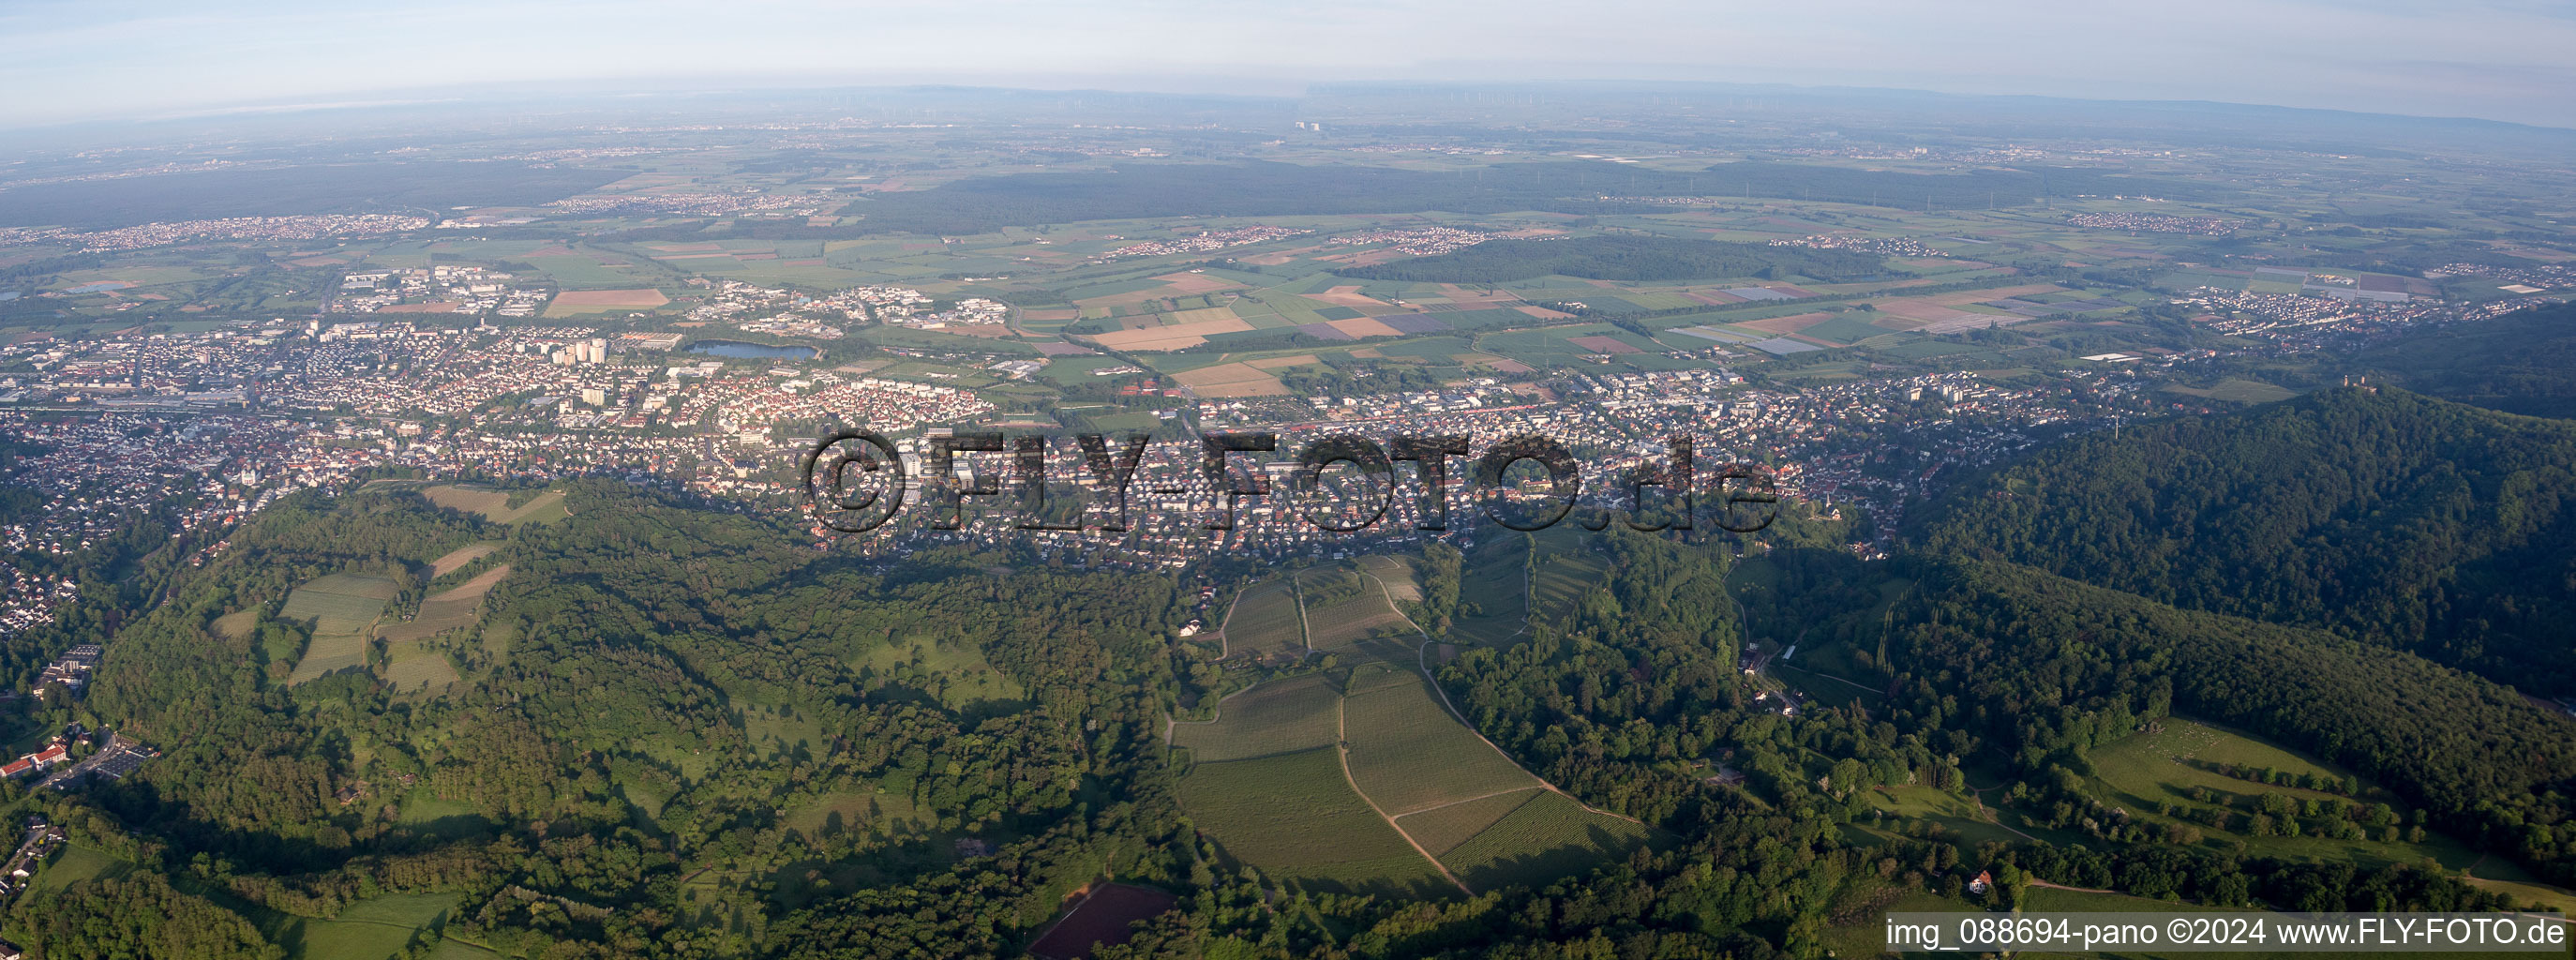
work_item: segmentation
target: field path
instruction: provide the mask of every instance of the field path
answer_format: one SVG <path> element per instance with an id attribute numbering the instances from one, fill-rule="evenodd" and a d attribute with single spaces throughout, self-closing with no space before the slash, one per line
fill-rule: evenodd
<path id="1" fill-rule="evenodd" d="M 1306 614 L 1306 607 L 1303 601 L 1301 574 L 1291 574 L 1290 579 L 1292 594 L 1295 599 L 1299 617 L 1301 636 L 1301 642 L 1310 653 L 1314 650 L 1311 640 L 1311 633 Z"/>
<path id="2" fill-rule="evenodd" d="M 1230 636 L 1229 630 L 1234 614 L 1246 596 L 1254 589 L 1278 578 L 1266 578 L 1240 588 L 1230 603 L 1226 614 L 1217 629 L 1221 645 L 1219 660 L 1231 657 Z M 1306 635 L 1304 609 L 1301 592 L 1297 588 L 1297 579 L 1294 573 L 1287 577 L 1292 598 L 1299 614 L 1301 633 L 1301 643 L 1311 651 L 1311 644 Z"/>
<path id="3" fill-rule="evenodd" d="M 1537 545 L 1528 533 L 1523 533 L 1527 550 L 1524 561 L 1524 591 L 1522 595 L 1524 610 L 1522 624 L 1514 633 L 1504 638 L 1503 643 L 1507 644 L 1527 633 L 1535 616 L 1536 598 L 1535 570 L 1537 553 Z M 1415 629 L 1428 639 L 1428 633 L 1415 624 Z M 1386 588 L 1381 580 L 1380 585 L 1383 592 Z"/>
<path id="4" fill-rule="evenodd" d="M 1587 812 L 1617 819 L 1654 829 L 1636 818 L 1596 808 L 1530 770 L 1488 738 L 1456 708 L 1428 665 L 1427 656 L 1434 641 L 1426 631 L 1395 606 L 1383 580 L 1362 570 L 1359 574 L 1376 583 L 1391 608 L 1423 638 L 1417 649 L 1417 667 L 1450 715 L 1481 742 L 1538 783 L 1543 788 L 1566 798 Z"/>
<path id="5" fill-rule="evenodd" d="M 1542 783 L 1491 792 L 1477 796 L 1410 811 L 1398 816 L 1411 816 L 1485 799 L 1533 790 L 1547 789 Z"/>
<path id="6" fill-rule="evenodd" d="M 1995 788 L 1977 788 L 1972 784 L 1965 784 L 1970 787 L 1971 798 L 1980 817 L 1987 822 L 2034 843 L 2047 843 L 2042 840 L 2001 822 L 1998 812 L 1982 803 L 1983 790 Z M 2069 887 L 2064 889 L 2082 889 Z"/>
<path id="7" fill-rule="evenodd" d="M 1348 760 L 1349 753 L 1346 729 L 1346 697 L 1335 700 L 1336 726 L 1336 751 L 1346 783 L 1357 796 L 1413 849 L 1435 868 L 1441 875 L 1468 896 L 1473 897 L 1475 893 L 1397 823 L 1395 817 L 1389 815 L 1358 786 L 1351 773 Z"/>
<path id="8" fill-rule="evenodd" d="M 1233 616 L 1243 599 L 1246 589 L 1239 588 L 1235 596 L 1230 602 L 1226 614 L 1219 624 L 1217 631 L 1220 642 L 1220 661 L 1231 656 L 1229 630 Z"/>
<path id="9" fill-rule="evenodd" d="M 2063 885 L 2036 878 L 2030 878 L 2029 882 L 2032 887 L 2098 894 L 2114 894 L 2128 896 L 2120 891 L 2106 889 L 2086 888 Z"/>

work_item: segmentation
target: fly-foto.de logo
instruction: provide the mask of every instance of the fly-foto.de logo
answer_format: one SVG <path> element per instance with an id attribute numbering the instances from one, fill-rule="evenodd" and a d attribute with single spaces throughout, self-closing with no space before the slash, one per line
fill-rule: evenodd
<path id="1" fill-rule="evenodd" d="M 1617 510 L 1629 528 L 1645 532 L 1694 530 L 1706 506 L 1711 526 L 1738 534 L 1760 531 L 1777 517 L 1778 492 L 1772 472 L 1758 464 L 1698 464 L 1690 437 L 1667 437 L 1661 455 L 1617 470 L 1604 491 L 1586 495 L 1583 466 L 1568 447 L 1546 436 L 1519 433 L 1478 451 L 1467 434 L 1401 435 L 1386 441 L 1346 433 L 1309 438 L 1284 462 L 1277 433 L 1249 432 L 1198 434 L 1194 470 L 1150 484 L 1141 491 L 1166 503 L 1189 503 L 1206 531 L 1233 531 L 1244 498 L 1273 496 L 1275 471 L 1298 503 L 1285 514 L 1320 531 L 1357 532 L 1380 526 L 1398 502 L 1409 504 L 1415 530 L 1446 531 L 1452 520 L 1452 487 L 1462 487 L 1483 518 L 1516 531 L 1543 530 L 1590 506 L 1579 523 L 1600 530 Z M 1008 454 L 1009 495 L 1018 498 L 1019 529 L 1121 533 L 1133 527 L 1131 508 L 1151 440 L 1141 435 L 1075 434 L 1082 465 L 1070 475 L 1050 476 L 1047 435 L 962 432 L 926 437 L 919 452 L 907 452 L 873 430 L 845 429 L 819 439 L 801 461 L 804 489 L 815 522 L 840 533 L 872 532 L 914 508 L 930 530 L 958 530 L 967 524 L 970 498 L 1001 498 L 1007 493 L 997 470 L 963 478 L 960 468 L 970 454 Z M 1088 488 L 1093 502 L 1069 518 L 1049 507 L 1049 487 L 1070 482 Z"/>

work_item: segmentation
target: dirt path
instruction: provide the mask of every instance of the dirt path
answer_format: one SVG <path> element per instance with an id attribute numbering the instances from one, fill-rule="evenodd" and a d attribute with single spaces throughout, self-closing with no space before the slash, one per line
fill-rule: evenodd
<path id="1" fill-rule="evenodd" d="M 2039 839 L 2001 822 L 1998 814 L 1992 809 L 1987 807 L 1982 800 L 1982 793 L 1986 788 L 1976 788 L 1973 784 L 1969 784 L 1972 801 L 1980 818 L 1989 823 L 2034 843 L 2046 843 Z M 2094 892 L 2112 892 L 2110 891 L 2090 891 Z M 2080 888 L 2062 888 L 2075 890 Z"/>
<path id="2" fill-rule="evenodd" d="M 1269 581 L 1264 580 L 1239 589 L 1228 607 L 1227 613 L 1217 628 L 1217 632 L 1221 647 L 1219 660 L 1225 659 L 1231 656 L 1229 628 L 1234 614 L 1247 594 L 1254 588 Z"/>
<path id="3" fill-rule="evenodd" d="M 1220 660 L 1231 657 L 1230 628 L 1233 616 L 1245 597 L 1255 589 L 1271 581 L 1266 579 L 1238 590 L 1216 632 L 1220 643 Z M 1298 587 L 1298 575 L 1291 574 L 1286 577 L 1289 591 L 1299 614 L 1301 637 L 1301 643 L 1311 652 L 1311 643 L 1306 626 L 1305 609 L 1302 600 L 1302 592 Z"/>
<path id="4" fill-rule="evenodd" d="M 1346 725 L 1346 698 L 1336 699 L 1336 750 L 1342 773 L 1348 786 L 1377 815 L 1436 870 L 1463 893 L 1473 898 L 1475 893 L 1407 832 L 1356 784 L 1349 767 Z"/>
<path id="5" fill-rule="evenodd" d="M 1515 793 L 1546 789 L 1543 783 L 1508 789 L 1424 808 L 1397 815 L 1399 817 L 1425 813 L 1458 805 Z"/>
<path id="6" fill-rule="evenodd" d="M 2031 877 L 2028 882 L 2031 886 L 2041 888 L 2098 894 L 2110 894 L 2128 896 L 2119 891 L 2106 889 L 2085 888 L 2063 885 Z"/>
<path id="7" fill-rule="evenodd" d="M 1302 574 L 1290 576 L 1291 590 L 1298 612 L 1301 634 L 1301 643 L 1310 653 L 1314 651 L 1311 641 L 1311 633 L 1302 596 Z"/>

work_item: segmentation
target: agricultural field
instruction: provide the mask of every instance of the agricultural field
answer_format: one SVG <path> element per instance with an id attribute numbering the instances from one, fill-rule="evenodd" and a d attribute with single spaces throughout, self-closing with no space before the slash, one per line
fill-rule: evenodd
<path id="1" fill-rule="evenodd" d="M 289 682 L 298 684 L 337 670 L 365 666 L 369 633 L 398 589 L 393 581 L 382 577 L 356 574 L 334 574 L 313 579 L 291 591 L 279 614 L 281 619 L 313 622 L 311 638 L 297 663 Z"/>
<path id="2" fill-rule="evenodd" d="M 1196 396 L 1257 398 L 1289 394 L 1273 361 L 1402 364 L 1447 377 L 1560 369 L 1644 371 L 1758 363 L 1769 354 L 1743 345 L 1758 341 L 1784 349 L 1841 349 L 1929 369 L 1955 369 L 1947 345 L 1925 335 L 2008 323 L 2035 330 L 2042 324 L 1983 304 L 2017 296 L 2034 300 L 2057 288 L 1968 255 L 1980 249 L 2049 250 L 2151 264 L 2166 285 L 2192 280 L 2246 281 L 2182 238 L 2112 239 L 2020 212 L 1910 211 L 1816 199 L 1747 201 L 1740 205 L 1603 217 L 1598 227 L 1569 227 L 1565 218 L 1546 214 L 1413 214 L 1417 221 L 1517 237 L 1597 238 L 1603 232 L 1758 243 L 1822 232 L 1916 239 L 1954 255 L 1893 257 L 1886 277 L 1834 284 L 1785 275 L 1778 279 L 1602 280 L 1556 275 L 1473 284 L 1366 278 L 1339 274 L 1413 259 L 1384 245 L 1333 243 L 1335 235 L 1386 226 L 1376 216 L 1214 217 L 1183 227 L 1152 220 L 1117 219 L 1046 228 L 1004 227 L 932 241 L 884 235 L 827 240 L 777 240 L 734 236 L 625 242 L 595 239 L 618 230 L 672 224 L 673 218 L 643 213 L 546 218 L 582 228 L 589 238 L 399 240 L 332 251 L 277 252 L 283 270 L 245 272 L 230 262 L 153 250 L 51 278 L 48 287 L 83 290 L 68 318 L 75 326 L 141 305 L 274 311 L 328 269 L 425 267 L 438 263 L 510 263 L 559 288 L 545 315 L 613 324 L 631 312 L 667 320 L 703 298 L 686 280 L 709 277 L 817 291 L 893 282 L 942 298 L 989 295 L 1017 305 L 1015 333 L 984 338 L 869 326 L 851 340 L 937 351 L 1025 353 L 1039 345 L 1074 350 L 1091 341 L 1129 351 Z M 1135 243 L 1259 225 L 1314 230 L 1227 250 L 1240 268 L 1187 255 L 1098 259 Z M 740 186 L 740 177 L 692 165 L 627 177 L 642 198 L 702 181 Z M 1020 386 L 980 377 L 974 388 L 1043 393 L 1087 386 L 1089 364 L 1072 364 Z M 1904 296 L 1909 286 L 1983 282 L 1979 289 Z M 1774 318 L 1808 316 L 1804 329 L 1762 331 Z M 1599 322 L 1604 315 L 1628 318 L 1655 336 Z M 1592 316 L 1576 316 L 1546 305 L 1578 300 Z M 886 179 L 928 187 L 943 176 Z M 2384 285 L 2406 277 L 2362 277 Z"/>
<path id="3" fill-rule="evenodd" d="M 500 565 L 486 571 L 463 584 L 424 599 L 414 617 L 408 622 L 385 625 L 377 634 L 390 643 L 404 643 L 424 639 L 448 631 L 470 627 L 476 622 L 479 606 L 484 597 L 509 574 L 509 565 Z"/>
<path id="4" fill-rule="evenodd" d="M 1526 534 L 1503 534 L 1481 545 L 1467 555 L 1460 585 L 1460 610 L 1453 618 L 1447 639 L 1461 644 L 1480 645 L 1502 645 L 1524 634 L 1530 615 L 1530 547 Z"/>
<path id="5" fill-rule="evenodd" d="M 1320 889 L 1383 890 L 1414 896 L 1433 896 L 1447 887 L 1438 870 L 1350 788 L 1343 775 L 1337 749 L 1328 746 L 1294 753 L 1240 761 L 1198 764 L 1179 782 L 1178 799 L 1200 829 L 1216 839 L 1227 855 L 1277 878 Z"/>
<path id="6" fill-rule="evenodd" d="M 1583 532 L 1569 524 L 1560 524 L 1530 535 L 1532 572 L 1530 605 L 1533 619 L 1552 623 L 1569 614 L 1581 597 L 1599 584 L 1607 570 L 1606 563 L 1585 540 Z"/>
<path id="7" fill-rule="evenodd" d="M 444 653 L 413 643 L 396 644 L 388 643 L 388 661 L 381 675 L 396 692 L 435 694 L 446 690 L 461 679 L 453 664 Z"/>
<path id="8" fill-rule="evenodd" d="M 465 546 L 431 561 L 431 575 L 433 579 L 447 575 L 491 553 L 501 545 L 497 542 L 482 542 Z"/>
<path id="9" fill-rule="evenodd" d="M 1313 650 L 1338 651 L 1382 634 L 1411 632 L 1404 619 L 1389 603 L 1385 592 L 1374 579 L 1364 578 L 1345 566 L 1308 571 L 1299 575 L 1299 591 L 1305 606 L 1304 618 Z"/>
<path id="10" fill-rule="evenodd" d="M 1293 577 L 1279 577 L 1247 587 L 1239 594 L 1220 628 L 1227 656 L 1263 657 L 1278 654 L 1302 655 L 1308 647 L 1304 623 Z"/>
<path id="11" fill-rule="evenodd" d="M 1234 855 L 1277 876 L 1281 869 L 1318 871 L 1297 875 L 1347 883 L 1375 875 L 1378 882 L 1413 883 L 1449 850 L 1462 848 L 1485 881 L 1464 880 L 1471 889 L 1524 881 L 1546 870 L 1580 873 L 1621 846 L 1602 837 L 1644 836 L 1643 828 L 1571 807 L 1580 817 L 1517 815 L 1533 793 L 1551 793 L 1545 783 L 1520 768 L 1441 707 L 1428 681 L 1410 667 L 1368 662 L 1339 677 L 1321 673 L 1266 683 L 1222 702 L 1218 721 L 1172 724 L 1172 746 L 1189 750 L 1191 764 L 1179 791 L 1185 811 Z M 1321 854 L 1300 846 L 1352 842 L 1357 846 Z M 1254 815 L 1264 790 L 1272 792 L 1267 820 Z M 1324 840 L 1340 829 L 1356 830 L 1353 841 Z M 1315 810 L 1319 814 L 1282 820 L 1286 810 Z M 1316 782 L 1287 785 L 1295 770 Z M 1402 846 L 1408 858 L 1387 854 L 1389 841 Z"/>
<path id="12" fill-rule="evenodd" d="M 441 691 L 461 679 L 444 653 L 430 648 L 424 642 L 440 634 L 472 627 L 478 621 L 483 598 L 509 574 L 509 565 L 496 566 L 454 588 L 425 598 L 411 621 L 379 627 L 377 634 L 385 643 L 388 660 L 383 677 L 398 691 Z"/>
<path id="13" fill-rule="evenodd" d="M 1539 781 L 1450 715 L 1435 698 L 1428 682 L 1412 670 L 1373 664 L 1357 668 L 1353 692 L 1344 699 L 1343 738 L 1349 745 L 1351 775 L 1359 788 L 1389 814 L 1397 816 L 1538 785 Z"/>
<path id="14" fill-rule="evenodd" d="M 1561 877 L 1591 869 L 1655 840 L 1653 828 L 1586 810 L 1574 800 L 1552 790 L 1540 790 L 1489 827 L 1441 855 L 1441 863 L 1475 889 L 1486 890 L 1509 886 L 1541 886 Z"/>
<path id="15" fill-rule="evenodd" d="M 1218 703 L 1218 719 L 1206 722 L 1180 722 L 1172 725 L 1172 746 L 1189 749 L 1194 764 L 1256 758 L 1332 745 L 1338 736 L 1340 690 L 1323 673 L 1261 683 Z"/>
<path id="16" fill-rule="evenodd" d="M 2287 399 L 2296 395 L 2293 391 L 2277 385 L 2238 378 L 2229 378 L 2205 388 L 2170 384 L 2162 387 L 2167 392 L 2239 404 L 2262 404 Z"/>
<path id="17" fill-rule="evenodd" d="M 1274 374 L 1249 363 L 1237 362 L 1176 372 L 1171 376 L 1174 381 L 1189 388 L 1197 395 L 1210 398 L 1284 396 L 1292 393 Z"/>
<path id="18" fill-rule="evenodd" d="M 1372 554 L 1357 561 L 1359 569 L 1382 585 L 1389 599 L 1395 602 L 1418 602 L 1422 599 L 1421 590 L 1416 571 L 1409 561 L 1403 558 L 1382 554 Z"/>
<path id="19" fill-rule="evenodd" d="M 1503 819 L 1547 788 L 1534 781 L 1520 789 L 1459 801 L 1448 805 L 1424 809 L 1397 817 L 1398 826 L 1437 858 L 1445 855 Z"/>
<path id="20" fill-rule="evenodd" d="M 1553 367 L 1646 371 L 1700 367 L 1712 345 L 1763 341 L 1793 349 L 1858 348 L 1902 360 L 1930 361 L 1948 352 L 1924 336 L 2024 322 L 2031 316 L 1985 305 L 2003 299 L 2029 306 L 2063 288 L 2018 279 L 2012 270 L 1969 259 L 1907 258 L 1895 279 L 1843 284 L 1756 281 L 1615 282 L 1552 275 L 1487 285 L 1355 279 L 1328 271 L 1403 259 L 1398 253 L 1354 249 L 1318 254 L 1311 237 L 1255 245 L 1240 257 L 1267 273 L 1207 267 L 1180 273 L 1160 273 L 1149 263 L 1037 282 L 1072 306 L 1032 309 L 1027 331 L 1150 354 L 1152 365 L 1201 397 L 1262 397 L 1282 393 L 1270 361 L 1366 358 L 1508 373 Z M 1704 224 L 1720 214 L 1695 212 L 1619 218 L 1621 230 L 1743 241 L 1795 236 L 1779 215 L 1734 217 L 1744 229 L 1714 230 Z M 1594 314 L 1629 316 L 1648 327 L 1693 332 L 1654 337 L 1551 309 L 1543 303 L 1580 300 Z M 1990 219 L 1941 216 L 1886 229 L 1901 235 L 1916 226 L 1998 234 L 2023 229 Z M 1910 297 L 1889 294 L 1935 282 L 1986 286 Z M 1359 225 L 1346 219 L 1316 218 L 1310 222 L 1327 231 Z M 1855 309 L 1851 297 L 1886 305 L 1884 310 Z M 1227 351 L 1235 343 L 1259 346 L 1251 351 Z M 1868 208 L 1871 218 L 1886 219 L 1883 208 Z M 1431 341 L 1464 341 L 1427 350 Z"/>

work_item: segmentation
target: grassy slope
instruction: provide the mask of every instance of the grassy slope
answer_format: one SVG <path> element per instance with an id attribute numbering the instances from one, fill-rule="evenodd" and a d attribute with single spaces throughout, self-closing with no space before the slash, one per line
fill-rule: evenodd
<path id="1" fill-rule="evenodd" d="M 290 682 L 301 683 L 332 671 L 365 665 L 367 635 L 397 589 L 392 581 L 381 577 L 353 574 L 334 574 L 308 581 L 291 592 L 279 615 L 282 619 L 314 621 L 314 629 L 306 650 L 298 661 Z"/>

